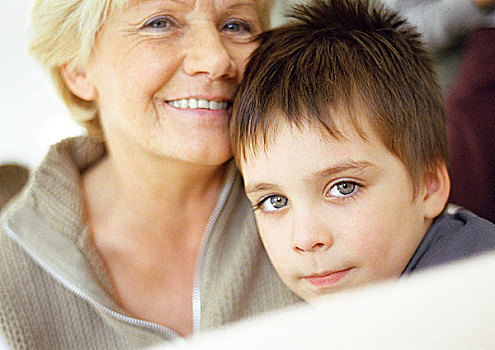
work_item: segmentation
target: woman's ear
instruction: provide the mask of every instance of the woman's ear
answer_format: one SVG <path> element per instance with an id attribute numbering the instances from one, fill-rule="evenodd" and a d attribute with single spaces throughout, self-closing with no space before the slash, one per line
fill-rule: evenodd
<path id="1" fill-rule="evenodd" d="M 91 80 L 86 70 L 78 68 L 73 67 L 70 63 L 66 63 L 60 67 L 61 75 L 65 83 L 72 93 L 81 99 L 87 101 L 92 101 L 96 100 L 97 96 L 97 91 L 94 84 Z"/>
<path id="2" fill-rule="evenodd" d="M 433 219 L 442 213 L 448 200 L 450 192 L 450 179 L 446 164 L 443 162 L 439 162 L 434 172 L 430 172 L 426 174 L 425 179 L 423 197 L 425 212 L 425 218 L 429 219 Z"/>

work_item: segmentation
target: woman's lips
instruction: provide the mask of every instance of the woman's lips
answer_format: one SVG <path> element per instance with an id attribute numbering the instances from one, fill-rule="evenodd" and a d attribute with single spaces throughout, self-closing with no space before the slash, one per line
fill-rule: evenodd
<path id="1" fill-rule="evenodd" d="M 338 283 L 352 268 L 348 268 L 348 269 L 332 272 L 315 275 L 304 277 L 308 282 L 317 287 L 330 287 Z"/>
<path id="2" fill-rule="evenodd" d="M 220 101 L 204 99 L 189 98 L 185 99 L 174 100 L 168 101 L 168 104 L 173 107 L 183 109 L 196 109 L 217 110 L 225 110 L 229 107 L 230 103 L 226 101 Z"/>
<path id="3" fill-rule="evenodd" d="M 170 101 L 160 100 L 158 105 L 160 109 L 164 111 L 163 116 L 164 118 L 168 118 L 171 116 L 167 113 L 172 113 L 183 120 L 189 119 L 194 122 L 217 123 L 223 127 L 227 124 L 230 117 L 231 109 L 231 103 L 227 101 L 221 103 L 217 102 L 213 103 L 209 100 L 199 100 L 191 104 L 191 99 L 186 100 L 173 100 L 179 102 L 170 103 Z"/>

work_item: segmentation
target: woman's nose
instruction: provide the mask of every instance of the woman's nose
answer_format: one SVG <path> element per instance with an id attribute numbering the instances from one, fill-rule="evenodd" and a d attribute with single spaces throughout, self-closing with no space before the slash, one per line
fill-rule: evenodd
<path id="1" fill-rule="evenodd" d="M 304 218 L 299 217 L 293 226 L 292 231 L 291 247 L 296 253 L 324 251 L 330 248 L 333 243 L 333 238 L 329 227 L 315 219 L 315 215 L 311 215 Z"/>
<path id="2" fill-rule="evenodd" d="M 191 76 L 202 74 L 207 76 L 210 80 L 225 79 L 231 79 L 235 77 L 237 73 L 237 68 L 225 43 L 216 27 L 211 28 L 212 25 L 208 26 L 204 25 L 197 29 L 194 34 L 188 36 L 187 50 L 184 62 L 184 69 L 185 73 Z"/>

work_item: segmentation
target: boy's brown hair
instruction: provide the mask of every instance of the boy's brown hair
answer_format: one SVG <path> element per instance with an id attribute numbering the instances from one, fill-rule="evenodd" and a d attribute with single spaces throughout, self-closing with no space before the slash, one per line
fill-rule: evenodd
<path id="1" fill-rule="evenodd" d="M 344 137 L 338 127 L 348 122 L 366 140 L 363 125 L 369 125 L 389 150 L 404 163 L 412 179 L 415 193 L 425 175 L 434 171 L 439 162 L 448 163 L 444 116 L 441 93 L 436 82 L 431 59 L 424 49 L 417 32 L 406 24 L 396 13 L 366 0 L 315 0 L 309 4 L 301 4 L 294 7 L 289 15 L 294 20 L 287 25 L 264 33 L 259 37 L 261 45 L 252 55 L 235 100 L 230 126 L 233 152 L 239 162 L 266 149 L 276 134 L 278 125 L 282 122 L 298 127 L 305 125 L 315 126 L 327 135 L 337 138 Z M 340 116 L 345 115 L 345 119 L 336 120 L 335 113 Z"/>

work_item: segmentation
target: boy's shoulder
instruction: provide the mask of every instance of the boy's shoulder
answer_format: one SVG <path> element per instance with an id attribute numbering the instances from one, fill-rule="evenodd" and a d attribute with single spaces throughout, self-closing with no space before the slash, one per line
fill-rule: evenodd
<path id="1" fill-rule="evenodd" d="M 425 236 L 403 272 L 404 276 L 426 268 L 444 264 L 478 255 L 495 249 L 495 225 L 489 221 L 484 219 L 465 209 L 460 208 L 451 213 L 444 213 L 437 217 Z"/>

